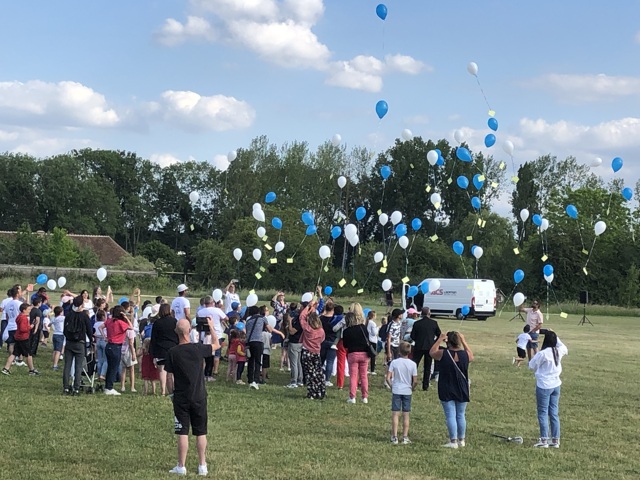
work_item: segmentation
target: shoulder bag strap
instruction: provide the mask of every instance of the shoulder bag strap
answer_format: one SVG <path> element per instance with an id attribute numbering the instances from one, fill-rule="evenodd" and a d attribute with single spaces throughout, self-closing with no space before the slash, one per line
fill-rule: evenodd
<path id="1" fill-rule="evenodd" d="M 247 338 L 247 343 L 249 343 L 254 330 L 257 324 L 257 317 L 255 316 L 253 316 L 249 319 L 254 318 L 254 325 L 253 325 L 251 330 Z"/>
<path id="2" fill-rule="evenodd" d="M 446 350 L 454 365 L 460 374 L 461 374 L 465 381 L 468 381 L 466 377 L 458 366 L 453 357 L 448 349 Z"/>

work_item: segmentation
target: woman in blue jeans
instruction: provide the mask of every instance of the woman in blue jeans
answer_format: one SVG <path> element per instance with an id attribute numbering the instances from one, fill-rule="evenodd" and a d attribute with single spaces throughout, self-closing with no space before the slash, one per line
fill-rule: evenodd
<path id="1" fill-rule="evenodd" d="M 559 409 L 560 387 L 561 383 L 560 376 L 562 370 L 561 361 L 562 357 L 568 354 L 568 349 L 552 330 L 541 330 L 540 332 L 545 335 L 541 350 L 530 360 L 529 367 L 534 373 L 536 378 L 536 391 L 537 413 L 540 430 L 540 440 L 533 446 L 539 448 L 560 448 L 560 428 Z M 549 424 L 551 428 L 551 438 L 549 434 Z"/>
<path id="2" fill-rule="evenodd" d="M 461 333 L 454 331 L 442 334 L 429 350 L 429 355 L 435 360 L 440 362 L 438 389 L 438 395 L 443 408 L 450 441 L 443 447 L 456 449 L 460 447 L 465 447 L 466 422 L 465 413 L 467 404 L 469 400 L 469 391 L 468 370 L 469 362 L 473 361 L 473 354 Z M 444 340 L 446 344 L 446 349 L 439 349 L 440 345 Z"/>

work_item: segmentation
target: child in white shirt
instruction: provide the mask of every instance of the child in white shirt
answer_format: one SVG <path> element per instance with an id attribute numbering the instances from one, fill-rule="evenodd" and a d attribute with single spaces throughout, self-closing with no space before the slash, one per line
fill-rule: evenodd
<path id="1" fill-rule="evenodd" d="M 525 325 L 523 329 L 523 333 L 519 334 L 516 340 L 517 346 L 517 357 L 513 357 L 512 362 L 517 367 L 519 367 L 526 356 L 526 350 L 528 343 L 532 341 L 532 338 L 529 333 L 530 331 L 530 325 Z"/>
<path id="2" fill-rule="evenodd" d="M 397 446 L 398 442 L 397 433 L 400 413 L 402 412 L 403 418 L 403 444 L 411 444 L 408 436 L 409 426 L 409 417 L 411 409 L 412 392 L 417 387 L 417 367 L 416 363 L 408 358 L 411 351 L 411 345 L 407 342 L 402 341 L 398 348 L 399 357 L 393 360 L 389 365 L 386 377 L 387 382 L 391 385 L 392 395 L 392 426 L 391 443 Z"/>

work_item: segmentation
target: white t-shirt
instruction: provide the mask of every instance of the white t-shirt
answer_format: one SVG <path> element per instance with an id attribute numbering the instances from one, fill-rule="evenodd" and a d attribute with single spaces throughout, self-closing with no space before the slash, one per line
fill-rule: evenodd
<path id="1" fill-rule="evenodd" d="M 517 338 L 517 347 L 524 350 L 527 346 L 528 342 L 532 341 L 532 339 L 529 333 L 521 333 Z"/>
<path id="2" fill-rule="evenodd" d="M 187 298 L 182 296 L 178 296 L 172 301 L 171 306 L 171 310 L 175 313 L 175 317 L 177 320 L 186 319 L 185 313 L 185 309 L 190 309 L 190 303 Z"/>
<path id="3" fill-rule="evenodd" d="M 43 322 L 43 329 L 45 332 L 49 332 L 50 331 L 49 327 L 51 324 L 51 319 L 47 316 L 45 316 Z"/>
<path id="4" fill-rule="evenodd" d="M 374 320 L 368 320 L 367 326 L 367 330 L 370 344 L 371 343 L 376 343 L 378 338 L 377 335 L 378 329 L 376 324 Z"/>
<path id="5" fill-rule="evenodd" d="M 271 355 L 271 338 L 272 334 L 270 332 L 264 331 L 266 332 L 262 332 L 263 342 L 263 355 Z"/>
<path id="6" fill-rule="evenodd" d="M 97 339 L 101 339 L 106 340 L 106 339 L 103 335 L 100 329 L 104 324 L 104 321 L 96 321 L 94 325 L 95 335 Z"/>
<path id="7" fill-rule="evenodd" d="M 221 321 L 227 317 L 225 313 L 220 309 L 216 307 L 208 307 L 198 310 L 198 317 L 211 317 L 214 329 L 217 336 L 219 339 L 223 334 L 223 330 Z"/>
<path id="8" fill-rule="evenodd" d="M 417 366 L 415 362 L 406 358 L 397 358 L 390 363 L 388 371 L 393 372 L 392 385 L 392 393 L 399 395 L 412 395 L 412 390 L 413 376 L 417 376 Z"/>
<path id="9" fill-rule="evenodd" d="M 7 303 L 13 299 L 10 297 L 8 297 L 4 299 L 0 305 L 0 308 L 2 308 L 2 315 L 1 320 L 6 320 L 7 318 L 6 311 L 5 311 Z"/>
<path id="10" fill-rule="evenodd" d="M 12 299 L 6 304 L 5 309 L 7 316 L 8 323 L 6 329 L 8 331 L 13 331 L 17 330 L 16 319 L 20 312 L 20 306 L 23 304 L 22 300 L 14 300 Z"/>
<path id="11" fill-rule="evenodd" d="M 152 312 L 152 305 L 150 304 L 143 310 L 142 314 L 141 319 L 147 319 Z"/>
<path id="12" fill-rule="evenodd" d="M 82 304 L 84 305 L 84 309 L 90 317 L 95 314 L 94 313 L 93 310 L 94 306 L 92 300 L 88 299 Z"/>
<path id="13" fill-rule="evenodd" d="M 236 293 L 226 292 L 225 297 L 224 304 L 225 312 L 229 312 L 232 311 L 231 305 L 233 302 L 237 302 L 241 304 L 239 295 Z"/>
<path id="14" fill-rule="evenodd" d="M 65 316 L 61 315 L 56 317 L 52 320 L 53 331 L 53 335 L 63 335 L 64 324 Z"/>
<path id="15" fill-rule="evenodd" d="M 529 363 L 529 368 L 534 371 L 536 379 L 536 386 L 542 389 L 550 389 L 555 388 L 561 385 L 560 375 L 562 371 L 561 361 L 562 357 L 568 354 L 568 350 L 558 337 L 556 346 L 558 357 L 558 363 L 556 366 L 552 348 L 547 348 L 540 351 L 533 357 Z"/>

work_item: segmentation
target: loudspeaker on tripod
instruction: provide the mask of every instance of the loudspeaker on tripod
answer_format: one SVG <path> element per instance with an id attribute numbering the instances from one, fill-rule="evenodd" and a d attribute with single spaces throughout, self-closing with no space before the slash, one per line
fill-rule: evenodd
<path id="1" fill-rule="evenodd" d="M 585 304 L 589 303 L 589 296 L 588 291 L 580 291 L 580 302 L 581 304 Z"/>

